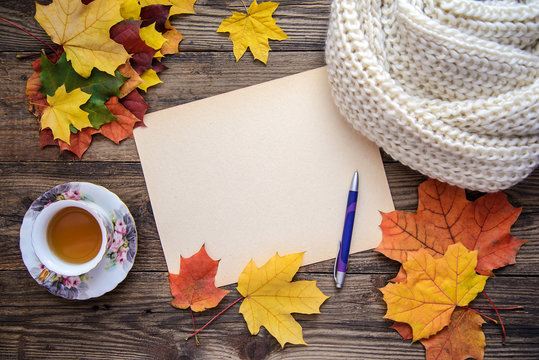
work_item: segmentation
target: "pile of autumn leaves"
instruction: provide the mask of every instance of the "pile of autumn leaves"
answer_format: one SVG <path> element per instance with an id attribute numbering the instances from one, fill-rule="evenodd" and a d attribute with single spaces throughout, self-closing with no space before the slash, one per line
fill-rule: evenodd
<path id="1" fill-rule="evenodd" d="M 193 13 L 194 0 L 76 0 L 55 0 L 48 6 L 36 4 L 36 19 L 58 47 L 54 53 L 49 55 L 42 54 L 33 64 L 35 72 L 28 80 L 26 94 L 30 103 L 30 109 L 40 120 L 40 146 L 58 145 L 61 150 L 68 150 L 81 157 L 91 143 L 93 134 L 100 133 L 117 143 L 132 135 L 133 128 L 143 124 L 143 117 L 148 107 L 138 90 L 146 91 L 149 87 L 160 83 L 158 73 L 166 68 L 160 61 L 164 55 L 177 53 L 182 36 L 169 22 L 169 17 L 176 14 Z"/>
<path id="2" fill-rule="evenodd" d="M 40 146 L 56 145 L 75 154 L 80 158 L 90 145 L 94 134 L 99 133 L 117 143 L 128 137 L 132 137 L 133 128 L 143 124 L 143 118 L 148 106 L 137 89 L 144 91 L 161 82 L 157 74 L 167 68 L 160 62 L 164 55 L 178 53 L 178 46 L 183 37 L 170 23 L 169 18 L 173 15 L 194 13 L 193 7 L 196 0 L 53 0 L 52 4 L 45 6 L 36 3 L 36 19 L 58 47 L 49 55 L 44 54 L 33 63 L 34 73 L 27 82 L 26 93 L 30 109 L 40 120 Z M 267 39 L 283 40 L 289 38 L 277 25 L 272 15 L 279 4 L 270 1 L 259 4 L 254 0 L 245 14 L 233 12 L 233 16 L 223 20 L 217 32 L 230 33 L 229 39 L 234 43 L 233 51 L 237 62 L 249 47 L 255 58 L 266 64 L 270 48 Z"/>
<path id="3" fill-rule="evenodd" d="M 511 236 L 510 227 L 517 219 L 521 210 L 511 206 L 502 192 L 487 194 L 472 202 L 467 201 L 464 190 L 433 180 L 428 180 L 420 185 L 417 213 L 398 211 L 383 214 L 382 224 L 383 240 L 376 250 L 403 264 L 401 270 L 391 283 L 381 289 L 388 309 L 385 317 L 395 321 L 392 327 L 398 331 L 404 339 L 419 340 L 426 347 L 426 359 L 483 359 L 485 339 L 482 329 L 483 320 L 479 313 L 468 304 L 481 292 L 490 300 L 483 290 L 487 279 L 493 270 L 513 263 L 523 241 Z"/>

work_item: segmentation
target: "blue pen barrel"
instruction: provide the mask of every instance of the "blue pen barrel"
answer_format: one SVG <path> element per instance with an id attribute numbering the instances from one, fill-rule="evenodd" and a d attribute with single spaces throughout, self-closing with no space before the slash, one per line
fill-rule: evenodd
<path id="1" fill-rule="evenodd" d="M 358 195 L 358 191 L 350 191 L 348 197 L 347 206 L 340 249 L 338 256 L 337 264 L 336 269 L 338 271 L 345 272 L 346 270 L 349 253 L 355 215 L 356 204 Z"/>

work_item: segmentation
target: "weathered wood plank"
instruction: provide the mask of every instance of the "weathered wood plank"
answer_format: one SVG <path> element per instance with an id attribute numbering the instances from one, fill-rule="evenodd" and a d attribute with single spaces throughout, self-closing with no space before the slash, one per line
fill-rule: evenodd
<path id="1" fill-rule="evenodd" d="M 277 23 L 290 38 L 285 41 L 270 41 L 271 48 L 275 51 L 306 51 L 323 49 L 327 31 L 331 0 L 323 0 L 304 2 L 299 3 L 293 0 L 283 0 L 274 14 Z M 198 0 L 194 7 L 196 14 L 188 14 L 172 17 L 171 24 L 184 36 L 184 40 L 180 43 L 180 51 L 224 51 L 232 53 L 232 43 L 228 38 L 228 34 L 216 32 L 222 20 L 232 15 L 232 11 L 245 12 L 241 1 L 219 0 Z M 23 27 L 38 37 L 53 45 L 49 37 L 34 18 L 35 8 L 33 0 L 7 0 L 0 2 L 0 11 L 3 17 Z M 0 51 L 18 52 L 31 51 L 38 52 L 45 47 L 42 43 L 12 26 L 0 21 Z M 252 60 L 252 55 L 246 52 L 245 57 Z"/>
<path id="2" fill-rule="evenodd" d="M 325 359 L 338 357 L 374 359 L 408 356 L 415 359 L 424 356 L 421 345 L 402 342 L 394 331 L 388 328 L 391 322 L 382 318 L 385 311 L 385 305 L 377 288 L 384 285 L 389 275 L 350 275 L 348 284 L 339 292 L 335 288 L 332 279 L 325 274 L 299 274 L 295 280 L 316 280 L 319 288 L 331 297 L 323 304 L 320 315 L 294 315 L 304 330 L 304 336 L 309 346 L 288 346 L 283 350 L 264 329 L 258 337 L 250 336 L 236 305 L 200 334 L 201 346 L 196 348 L 193 340 L 185 342 L 184 338 L 191 332 L 192 326 L 189 312 L 175 309 L 167 303 L 171 300 L 166 273 L 133 273 L 116 289 L 101 298 L 81 302 L 64 300 L 50 295 L 36 284 L 24 271 L 1 272 L 0 283 L 3 290 L 0 294 L 0 330 L 4 336 L 0 348 L 0 353 L 7 355 L 23 352 L 26 357 L 33 357 L 42 352 L 41 358 L 58 357 L 75 357 L 96 358 L 108 353 L 127 358 L 144 356 L 160 347 L 155 356 L 159 358 L 185 356 L 189 358 L 250 358 Z M 486 291 L 500 305 L 523 305 L 523 310 L 505 311 L 503 315 L 508 335 L 506 345 L 502 347 L 500 327 L 490 323 L 483 326 L 487 339 L 487 359 L 504 359 L 510 355 L 524 359 L 532 359 L 539 351 L 539 305 L 534 294 L 527 289 L 539 286 L 538 277 L 522 278 L 509 276 L 489 280 Z M 199 327 L 236 298 L 238 294 L 229 286 L 233 293 L 227 296 L 219 307 L 195 315 Z M 472 305 L 487 306 L 486 300 L 480 296 Z"/>
<path id="3" fill-rule="evenodd" d="M 139 235 L 139 255 L 135 263 L 134 271 L 162 271 L 166 269 L 153 215 L 140 164 L 136 163 L 91 162 L 28 162 L 0 163 L 0 193 L 8 195 L 0 198 L 0 225 L 3 229 L 0 240 L 4 247 L 0 259 L 0 270 L 24 269 L 18 246 L 19 230 L 24 214 L 34 199 L 53 186 L 70 181 L 84 181 L 93 182 L 106 187 L 118 195 L 129 207 L 135 219 Z M 512 231 L 515 236 L 531 241 L 522 248 L 517 260 L 519 264 L 501 269 L 498 273 L 539 275 L 539 242 L 533 240 L 537 239 L 539 234 L 539 171 L 535 171 L 532 176 L 508 192 L 510 201 L 516 206 L 523 206 L 523 211 Z M 397 162 L 386 162 L 386 170 L 393 194 L 394 203 L 397 209 L 415 210 L 417 204 L 417 187 L 424 177 Z M 373 252 L 366 252 L 351 258 L 350 272 L 392 273 L 396 271 L 397 264 Z M 333 265 L 331 261 L 312 265 L 305 271 L 322 272 L 333 272 Z"/>

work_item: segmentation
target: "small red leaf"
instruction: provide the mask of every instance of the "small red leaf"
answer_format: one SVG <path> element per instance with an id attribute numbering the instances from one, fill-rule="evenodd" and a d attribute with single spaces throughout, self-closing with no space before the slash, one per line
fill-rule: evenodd
<path id="1" fill-rule="evenodd" d="M 215 287 L 215 277 L 219 261 L 211 259 L 205 250 L 203 245 L 198 253 L 188 258 L 181 257 L 180 268 L 180 274 L 175 274 L 169 273 L 169 280 L 171 292 L 174 297 L 171 303 L 174 306 L 182 309 L 186 309 L 190 307 L 193 311 L 202 311 L 217 306 L 222 299 L 229 291 L 221 289 Z"/>

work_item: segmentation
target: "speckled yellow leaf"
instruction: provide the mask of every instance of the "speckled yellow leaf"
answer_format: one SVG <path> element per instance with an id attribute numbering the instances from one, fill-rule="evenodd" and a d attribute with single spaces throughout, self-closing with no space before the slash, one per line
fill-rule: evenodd
<path id="1" fill-rule="evenodd" d="M 194 14 L 194 5 L 197 0 L 140 0 L 141 7 L 157 4 L 171 6 L 170 11 L 170 15 L 185 14 Z"/>
<path id="2" fill-rule="evenodd" d="M 123 0 L 121 4 L 120 10 L 122 18 L 127 20 L 130 19 L 140 19 L 141 6 L 138 1 L 139 0 Z"/>
<path id="3" fill-rule="evenodd" d="M 245 297 L 239 310 L 243 315 L 251 334 L 255 335 L 259 332 L 260 326 L 264 326 L 279 342 L 283 347 L 287 342 L 295 344 L 305 344 L 302 334 L 302 327 L 296 322 L 290 313 L 299 313 L 308 314 L 319 313 L 319 307 L 328 297 L 321 292 L 316 286 L 316 281 L 291 281 L 302 262 L 303 252 L 282 257 L 277 254 L 270 259 L 267 263 L 260 268 L 251 260 L 240 276 L 237 288 L 241 295 Z"/>
<path id="4" fill-rule="evenodd" d="M 475 270 L 477 262 L 477 251 L 470 251 L 460 243 L 449 246 L 443 257 L 435 259 L 424 249 L 408 253 L 408 261 L 403 264 L 407 276 L 405 282 L 389 284 L 381 289 L 384 300 L 387 304 L 387 311 L 385 318 L 407 323 L 412 327 L 413 341 L 431 336 L 439 331 L 449 324 L 452 313 L 457 306 L 467 306 L 483 289 L 488 276 L 478 275 Z"/>
<path id="5" fill-rule="evenodd" d="M 93 67 L 113 75 L 116 68 L 127 61 L 129 56 L 124 47 L 111 39 L 109 33 L 110 27 L 122 20 L 119 0 L 96 0 L 85 6 L 81 1 L 65 0 L 55 0 L 47 6 L 36 4 L 36 13 L 35 18 L 50 36 L 53 42 L 62 46 L 75 71 L 84 77 L 89 77 Z"/>
<path id="6" fill-rule="evenodd" d="M 156 85 L 162 82 L 155 71 L 153 69 L 149 69 L 143 73 L 140 77 L 144 82 L 139 85 L 138 86 L 138 87 L 146 92 L 149 87 Z"/>
<path id="7" fill-rule="evenodd" d="M 230 33 L 229 38 L 233 43 L 233 50 L 237 62 L 249 47 L 255 59 L 267 64 L 268 54 L 270 50 L 268 39 L 277 40 L 284 40 L 290 38 L 276 24 L 276 20 L 271 17 L 273 13 L 280 3 L 267 1 L 258 5 L 256 0 L 253 0 L 246 14 L 238 12 L 233 12 L 233 16 L 223 20 L 218 28 L 217 32 L 226 32 Z"/>
<path id="8" fill-rule="evenodd" d="M 41 118 L 41 129 L 50 128 L 55 139 L 60 139 L 70 145 L 70 125 L 79 130 L 92 126 L 89 119 L 89 114 L 79 107 L 87 102 L 91 95 L 84 92 L 79 88 L 67 93 L 64 84 L 58 88 L 53 96 L 47 96 L 47 101 L 50 106 L 45 109 Z"/>

